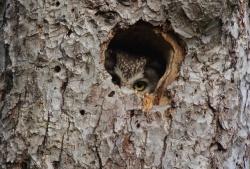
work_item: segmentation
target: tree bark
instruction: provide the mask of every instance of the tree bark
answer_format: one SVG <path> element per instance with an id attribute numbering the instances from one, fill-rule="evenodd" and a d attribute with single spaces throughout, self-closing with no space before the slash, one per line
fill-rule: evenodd
<path id="1" fill-rule="evenodd" d="M 143 0 L 102 0 L 98 1 L 84 0 L 67 1 L 63 0 L 32 1 L 22 0 L 8 0 L 0 2 L 0 71 L 0 169 L 60 169 L 169 169 L 174 168 L 211 169 L 250 169 L 250 63 L 249 44 L 250 40 L 249 1 L 243 0 L 212 1 L 200 0 L 194 2 L 182 0 L 177 1 Z M 111 77 L 105 69 L 103 62 L 104 54 L 111 39 L 118 33 L 117 29 L 125 30 L 140 20 L 150 24 L 164 35 L 171 34 L 174 42 L 165 39 L 173 46 L 175 53 L 173 59 L 178 61 L 169 63 L 169 71 L 162 79 L 163 88 L 156 94 L 142 95 L 132 92 L 127 93 L 112 83 Z M 178 60 L 177 54 L 179 50 L 185 50 L 185 56 Z M 151 97 L 155 97 L 160 96 L 161 102 L 152 102 Z"/>

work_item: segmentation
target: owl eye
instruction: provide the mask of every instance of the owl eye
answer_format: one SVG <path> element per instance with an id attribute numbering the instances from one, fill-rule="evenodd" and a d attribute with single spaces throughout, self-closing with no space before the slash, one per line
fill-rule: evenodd
<path id="1" fill-rule="evenodd" d="M 121 84 L 120 79 L 117 75 L 113 74 L 115 75 L 112 75 L 112 82 L 117 85 L 120 86 L 120 82 Z"/>
<path id="2" fill-rule="evenodd" d="M 147 82 L 143 81 L 138 81 L 133 84 L 133 88 L 138 91 L 144 91 L 147 86 Z"/>

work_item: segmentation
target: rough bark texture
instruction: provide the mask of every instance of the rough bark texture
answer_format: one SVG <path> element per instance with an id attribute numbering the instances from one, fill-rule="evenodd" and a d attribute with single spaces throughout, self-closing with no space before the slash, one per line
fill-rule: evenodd
<path id="1" fill-rule="evenodd" d="M 102 0 L 98 1 L 84 0 L 75 0 L 71 1 L 61 0 L 34 1 L 30 0 L 7 0 L 5 13 L 1 8 L 1 26 L 3 22 L 5 46 L 1 37 L 0 54 L 0 109 L 1 113 L 0 130 L 0 168 L 7 169 L 28 168 L 57 169 L 61 168 L 70 169 L 165 169 L 178 168 L 207 169 L 211 168 L 250 169 L 250 75 L 249 32 L 250 28 L 249 17 L 249 2 L 245 0 L 238 1 L 234 0 L 198 0 L 193 2 L 184 0 L 175 1 L 159 0 Z M 148 111 L 143 111 L 143 97 L 134 93 L 125 93 L 112 83 L 110 77 L 101 61 L 102 56 L 101 45 L 110 40 L 113 29 L 117 24 L 127 27 L 137 22 L 139 19 L 157 26 L 175 32 L 186 46 L 186 54 L 179 71 L 179 77 L 167 87 L 165 92 L 171 100 L 171 104 L 155 105 Z M 2 25 L 0 30 L 2 38 Z"/>

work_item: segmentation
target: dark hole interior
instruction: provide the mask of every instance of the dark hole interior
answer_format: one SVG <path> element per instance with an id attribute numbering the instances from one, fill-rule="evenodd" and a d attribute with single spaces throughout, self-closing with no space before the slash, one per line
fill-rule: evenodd
<path id="1" fill-rule="evenodd" d="M 84 115 L 85 113 L 85 109 L 84 111 L 83 109 L 79 111 L 81 115 Z"/>
<path id="2" fill-rule="evenodd" d="M 56 6 L 59 6 L 60 4 L 60 2 L 58 0 L 56 3 Z"/>
<path id="3" fill-rule="evenodd" d="M 111 91 L 108 95 L 108 97 L 113 97 L 115 95 L 115 91 Z"/>
<path id="4" fill-rule="evenodd" d="M 61 71 L 61 67 L 59 66 L 55 66 L 54 71 L 58 73 L 59 72 Z"/>
<path id="5" fill-rule="evenodd" d="M 126 30 L 122 29 L 118 29 L 115 35 L 108 45 L 105 55 L 105 69 L 111 74 L 113 83 L 119 85 L 120 85 L 119 77 L 113 73 L 116 66 L 117 59 L 115 52 L 120 51 L 127 53 L 133 57 L 139 56 L 143 56 L 147 58 L 146 66 L 153 68 L 159 77 L 156 82 L 158 82 L 165 72 L 167 70 L 170 58 L 171 52 L 173 50 L 171 46 L 164 39 L 160 33 L 155 33 L 153 26 L 147 23 L 143 22 L 138 22 Z"/>

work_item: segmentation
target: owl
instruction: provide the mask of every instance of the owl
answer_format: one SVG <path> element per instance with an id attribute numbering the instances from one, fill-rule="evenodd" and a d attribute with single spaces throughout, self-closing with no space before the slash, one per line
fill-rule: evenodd
<path id="1" fill-rule="evenodd" d="M 109 51 L 107 55 L 105 56 L 107 57 L 105 61 L 105 67 L 110 74 L 111 74 L 113 83 L 120 86 L 121 87 L 125 87 L 144 93 L 149 93 L 153 92 L 156 87 L 160 77 L 159 73 L 157 71 L 157 64 L 150 59 L 150 58 L 143 55 L 133 54 L 127 52 L 121 51 Z"/>

